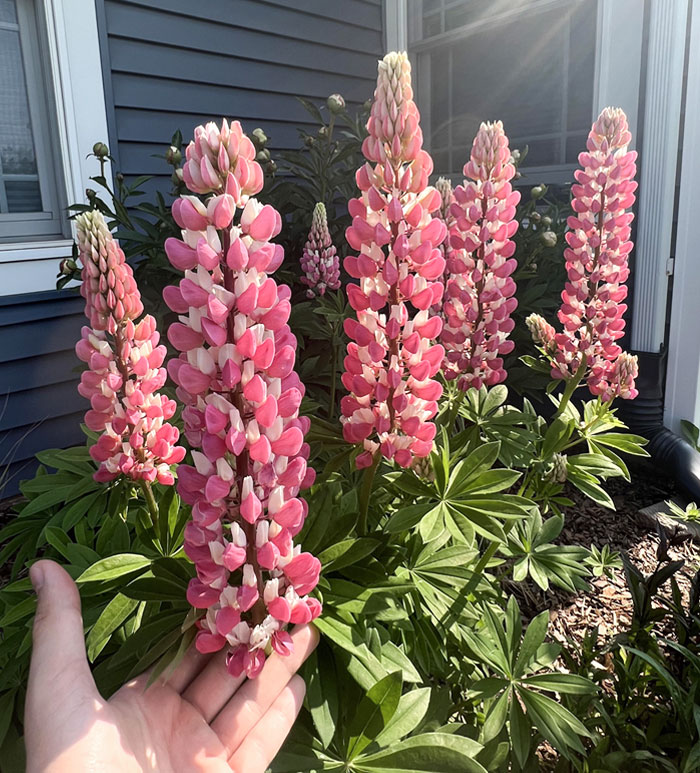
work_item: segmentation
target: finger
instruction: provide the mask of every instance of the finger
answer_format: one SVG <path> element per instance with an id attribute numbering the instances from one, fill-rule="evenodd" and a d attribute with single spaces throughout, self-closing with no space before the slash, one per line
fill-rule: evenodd
<path id="1" fill-rule="evenodd" d="M 246 681 L 216 717 L 211 726 L 225 747 L 233 754 L 286 686 L 291 678 L 317 645 L 319 636 L 314 627 L 307 625 L 296 628 L 292 633 L 293 652 L 286 657 L 273 653 L 267 660 L 258 678 Z"/>
<path id="2" fill-rule="evenodd" d="M 37 609 L 33 627 L 33 646 L 31 658 L 25 713 L 28 737 L 34 727 L 40 729 L 44 723 L 49 723 L 57 711 L 64 715 L 71 712 L 71 702 L 84 700 L 86 696 L 98 697 L 86 657 L 80 599 L 76 585 L 64 569 L 52 561 L 43 560 L 34 564 L 30 570 L 30 577 L 37 593 Z"/>
<path id="3" fill-rule="evenodd" d="M 181 661 L 172 672 L 165 680 L 167 684 L 179 693 L 183 692 L 205 668 L 212 658 L 211 654 L 203 654 L 197 651 L 195 646 L 191 645 Z"/>
<path id="4" fill-rule="evenodd" d="M 245 679 L 244 675 L 235 678 L 229 674 L 226 668 L 226 661 L 227 649 L 212 656 L 205 667 L 187 687 L 181 696 L 197 709 L 209 724 L 231 698 Z"/>
<path id="5" fill-rule="evenodd" d="M 296 674 L 289 681 L 260 720 L 253 728 L 231 758 L 229 764 L 233 771 L 246 771 L 246 773 L 263 773 L 274 759 L 291 729 L 301 709 L 306 691 L 304 680 Z"/>

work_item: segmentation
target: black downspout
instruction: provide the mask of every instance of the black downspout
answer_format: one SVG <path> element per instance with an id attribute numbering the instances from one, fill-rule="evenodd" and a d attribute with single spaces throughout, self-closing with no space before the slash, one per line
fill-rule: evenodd
<path id="1" fill-rule="evenodd" d="M 639 376 L 636 382 L 639 396 L 631 401 L 618 401 L 618 415 L 627 425 L 632 432 L 648 439 L 647 449 L 656 468 L 674 478 L 684 493 L 694 501 L 700 503 L 700 453 L 679 436 L 663 425 L 663 412 L 666 356 L 665 352 L 660 354 L 636 352 L 639 359 Z"/>

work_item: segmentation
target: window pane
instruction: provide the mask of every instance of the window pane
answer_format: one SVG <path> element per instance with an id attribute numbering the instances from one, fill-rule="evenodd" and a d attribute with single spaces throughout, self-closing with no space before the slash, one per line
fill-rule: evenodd
<path id="1" fill-rule="evenodd" d="M 596 24 L 596 0 L 580 0 L 542 12 L 528 12 L 482 25 L 473 33 L 469 32 L 433 47 L 427 40 L 419 55 L 429 59 L 430 93 L 418 93 L 419 105 L 430 112 L 431 148 L 438 150 L 450 149 L 450 173 L 458 173 L 466 160 L 460 149 L 470 146 L 481 121 L 501 119 L 514 148 L 530 147 L 523 167 L 558 167 L 563 169 L 574 164 L 592 120 Z M 486 4 L 463 0 L 445 4 L 446 32 L 527 4 L 528 0 L 507 3 L 501 0 Z"/>
<path id="2" fill-rule="evenodd" d="M 15 23 L 0 30 L 0 212 L 13 213 L 42 211 L 42 205 L 35 151 L 30 118 L 29 103 L 18 27 L 16 23 L 16 3 L 3 0 L 1 8 L 3 21 L 14 13 Z"/>

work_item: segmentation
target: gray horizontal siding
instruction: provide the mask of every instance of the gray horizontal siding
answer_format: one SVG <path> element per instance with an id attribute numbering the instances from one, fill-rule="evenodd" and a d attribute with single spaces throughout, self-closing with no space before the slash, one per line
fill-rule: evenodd
<path id="1" fill-rule="evenodd" d="M 36 467 L 33 458 L 38 451 L 50 447 L 65 447 L 83 442 L 80 424 L 82 415 L 89 405 L 76 391 L 80 363 L 73 350 L 84 322 L 82 297 L 66 292 L 61 293 L 49 292 L 0 298 L 0 485 L 7 483 L 0 497 L 15 493 L 20 480 L 31 475 Z"/>
<path id="2" fill-rule="evenodd" d="M 376 75 L 376 62 L 383 52 L 382 8 L 380 0 L 345 0 L 341 3 L 324 0 L 211 0 L 197 5 L 189 0 L 96 0 L 101 19 L 106 90 L 113 102 L 110 139 L 121 171 L 129 177 L 144 173 L 157 176 L 147 189 L 169 190 L 169 167 L 153 154 L 161 154 L 174 130 L 180 129 L 186 142 L 197 124 L 226 117 L 240 119 L 246 132 L 261 126 L 270 139 L 271 152 L 298 147 L 298 127 L 313 128 L 310 117 L 295 97 L 302 96 L 318 103 L 334 92 L 341 92 L 352 109 L 372 96 Z"/>

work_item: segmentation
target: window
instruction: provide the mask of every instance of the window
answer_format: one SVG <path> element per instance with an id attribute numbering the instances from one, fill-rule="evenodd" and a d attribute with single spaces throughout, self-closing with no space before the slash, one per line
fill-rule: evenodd
<path id="1" fill-rule="evenodd" d="M 50 105 L 45 66 L 37 17 L 32 0 L 0 0 L 0 242 L 22 242 L 59 237 L 65 234 L 66 220 L 61 208 L 66 206 L 59 196 L 52 144 L 57 142 L 53 129 L 56 124 Z"/>
<path id="2" fill-rule="evenodd" d="M 417 70 L 417 97 L 423 120 L 425 137 L 438 173 L 459 176 L 470 151 L 474 136 L 482 120 L 502 119 L 512 148 L 530 148 L 522 170 L 544 181 L 556 183 L 570 180 L 592 122 L 596 37 L 596 0 L 447 0 L 421 0 L 409 4 L 409 50 Z"/>

